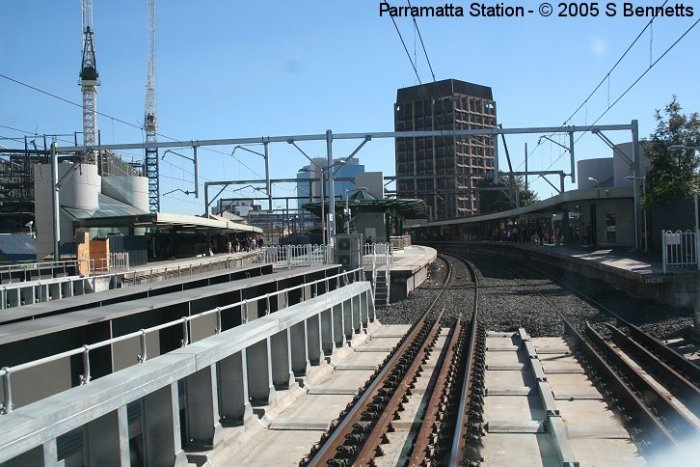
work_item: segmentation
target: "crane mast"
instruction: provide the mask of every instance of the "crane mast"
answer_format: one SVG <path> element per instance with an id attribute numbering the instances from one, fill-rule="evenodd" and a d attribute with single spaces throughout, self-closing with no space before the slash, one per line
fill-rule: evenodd
<path id="1" fill-rule="evenodd" d="M 149 17 L 147 41 L 148 55 L 145 107 L 144 127 L 146 136 L 145 161 L 146 174 L 148 179 L 148 186 L 149 208 L 150 212 L 159 212 L 159 160 L 157 147 L 149 147 L 147 143 L 153 143 L 157 142 L 157 125 L 155 83 L 155 0 L 148 0 Z"/>
<path id="2" fill-rule="evenodd" d="M 94 146 L 98 144 L 98 136 L 96 112 L 96 96 L 97 92 L 96 88 L 99 84 L 97 71 L 93 37 L 94 33 L 93 24 L 93 17 L 92 13 L 93 9 L 92 0 L 82 0 L 82 57 L 81 70 L 79 76 L 82 93 L 83 123 L 83 141 L 85 146 Z M 87 151 L 84 156 L 85 162 L 94 164 L 97 160 L 97 156 L 94 151 Z"/>

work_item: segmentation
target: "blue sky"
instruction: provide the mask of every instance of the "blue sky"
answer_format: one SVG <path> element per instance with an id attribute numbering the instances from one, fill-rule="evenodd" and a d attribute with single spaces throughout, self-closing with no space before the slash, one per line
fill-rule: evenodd
<path id="1" fill-rule="evenodd" d="M 390 18 L 379 16 L 379 1 L 323 0 L 276 1 L 159 0 L 157 7 L 157 96 L 160 133 L 182 140 L 247 137 L 336 132 L 392 131 L 396 89 L 418 83 Z M 437 80 L 453 78 L 491 86 L 498 106 L 498 120 L 504 127 L 555 126 L 563 123 L 596 86 L 650 19 L 617 16 L 579 19 L 531 16 L 524 18 L 417 18 Z M 81 98 L 78 77 L 81 55 L 80 0 L 0 0 L 0 73 L 79 103 Z M 101 84 L 98 90 L 98 111 L 138 125 L 143 121 L 146 66 L 146 0 L 94 1 L 95 44 Z M 700 25 L 694 29 L 611 110 L 599 123 L 625 123 L 638 118 L 642 137 L 655 130 L 654 110 L 663 107 L 675 93 L 687 112 L 700 110 L 700 92 L 698 88 Z M 573 124 L 590 124 L 698 18 L 700 6 L 696 5 L 694 18 L 658 18 L 592 99 L 573 119 Z M 71 133 L 82 128 L 80 109 L 0 78 L 0 137 L 20 137 L 24 134 L 3 127 L 50 133 Z M 235 178 L 259 178 L 264 172 L 261 158 L 239 151 L 231 158 L 231 148 L 221 148 L 222 153 L 201 150 L 201 181 Z M 161 167 L 161 192 L 192 189 L 191 167 L 182 159 L 169 156 Z M 393 141 L 372 141 L 358 155 L 368 169 L 394 174 Z M 306 160 L 290 146 L 282 144 L 270 146 L 272 177 L 291 177 Z M 142 142 L 141 131 L 101 116 L 98 123 L 104 143 Z M 568 159 L 556 145 L 545 143 L 532 153 L 531 169 L 568 169 Z M 395 19 L 412 57 L 416 48 L 419 74 L 424 83 L 432 80 L 410 18 Z M 202 213 L 203 200 L 174 193 L 163 198 L 160 209 L 173 212 Z M 577 158 L 607 157 L 611 153 L 596 136 L 586 135 L 577 143 Z M 539 135 L 507 138 L 515 167 L 522 166 L 525 141 L 534 149 Z M 307 143 L 302 146 L 311 155 L 323 155 L 325 145 Z M 348 154 L 357 143 L 336 143 L 335 154 Z M 554 191 L 542 181 L 534 185 L 543 199 Z M 276 196 L 294 196 L 293 185 L 278 187 Z M 608 134 L 615 143 L 629 140 L 629 133 Z M 438 5 L 438 1 L 414 1 L 415 5 Z M 536 6 L 540 3 L 523 0 L 518 4 Z M 507 166 L 501 148 L 501 167 Z"/>

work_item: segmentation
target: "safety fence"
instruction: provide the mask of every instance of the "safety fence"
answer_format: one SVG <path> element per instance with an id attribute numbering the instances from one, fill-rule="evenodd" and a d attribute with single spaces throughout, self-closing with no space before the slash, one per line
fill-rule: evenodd
<path id="1" fill-rule="evenodd" d="M 11 413 L 14 408 L 12 392 L 12 375 L 47 364 L 76 356 L 82 356 L 83 372 L 80 377 L 80 386 L 91 382 L 91 365 L 90 355 L 93 351 L 126 341 L 138 339 L 140 352 L 135 356 L 133 361 L 139 364 L 148 360 L 148 335 L 170 328 L 180 328 L 181 336 L 181 347 L 185 347 L 193 343 L 189 323 L 215 314 L 216 320 L 215 334 L 220 334 L 223 330 L 222 314 L 229 310 L 241 309 L 241 324 L 249 323 L 249 304 L 264 300 L 266 304 L 264 316 L 269 315 L 271 308 L 271 299 L 279 300 L 278 297 L 283 297 L 285 307 L 290 305 L 290 293 L 298 291 L 298 301 L 303 302 L 319 295 L 319 288 L 322 294 L 340 288 L 349 284 L 363 280 L 361 267 L 331 276 L 304 283 L 275 292 L 262 295 L 192 315 L 187 316 L 161 324 L 117 337 L 108 339 L 56 354 L 10 367 L 0 368 L 0 375 L 2 379 L 3 399 L 0 403 L 0 415 Z"/>
<path id="2" fill-rule="evenodd" d="M 327 264 L 329 249 L 326 245 L 307 244 L 303 245 L 275 245 L 261 248 L 262 257 L 262 261 L 268 263 L 272 263 L 274 268 L 287 267 L 287 268 L 317 264 Z"/>
<path id="3" fill-rule="evenodd" d="M 90 259 L 91 267 L 91 273 L 101 273 L 113 271 L 122 271 L 130 269 L 129 252 L 117 252 L 115 253 L 110 253 L 108 258 Z"/>
<path id="4" fill-rule="evenodd" d="M 700 262 L 698 259 L 698 253 L 700 250 L 700 231 L 694 232 L 689 230 L 681 231 L 662 230 L 662 245 L 663 273 L 667 273 L 670 269 L 680 269 L 684 270 L 693 269 L 700 271 Z"/>
<path id="5" fill-rule="evenodd" d="M 57 262 L 42 262 L 24 263 L 5 265 L 0 266 L 0 279 L 3 283 L 10 282 L 15 282 L 28 281 L 38 277 L 56 277 L 62 275 L 74 275 L 78 264 L 76 261 L 59 261 Z"/>
<path id="6" fill-rule="evenodd" d="M 75 275 L 12 283 L 0 285 L 0 309 L 12 308 L 42 302 L 102 291 L 114 287 L 114 279 L 122 286 L 127 286 L 147 283 L 219 270 L 241 267 L 247 264 L 256 264 L 261 262 L 262 257 L 260 253 L 237 257 L 210 258 L 183 264 L 176 264 L 128 270 L 128 253 L 113 253 L 114 259 L 110 258 L 115 266 L 112 272 L 103 274 L 97 274 L 86 276 L 79 276 Z"/>

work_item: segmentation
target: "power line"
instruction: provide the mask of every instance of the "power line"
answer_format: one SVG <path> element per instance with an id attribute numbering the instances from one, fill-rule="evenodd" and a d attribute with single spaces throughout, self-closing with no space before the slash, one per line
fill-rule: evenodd
<path id="1" fill-rule="evenodd" d="M 0 72 L 0 77 L 17 84 L 58 100 L 76 107 L 83 109 L 83 105 L 57 95 L 1 73 Z M 142 131 L 144 130 L 143 126 L 137 125 L 119 118 L 102 112 L 96 111 L 96 114 L 131 127 Z M 239 158 L 234 155 L 229 154 L 210 148 L 201 148 L 207 151 L 224 155 L 231 156 L 252 173 L 259 176 L 261 175 L 242 162 Z M 161 133 L 155 133 L 160 137 L 168 139 L 172 141 L 179 141 L 175 138 Z M 24 132 L 30 134 L 31 132 Z M 18 131 L 25 131 L 19 130 L 15 130 Z"/>
<path id="2" fill-rule="evenodd" d="M 414 15 L 413 20 L 422 48 L 432 77 L 434 82 L 436 82 L 435 74 L 434 74 L 431 63 L 429 59 L 427 51 L 420 30 Z M 410 0 L 408 2 L 409 7 L 412 7 Z"/>
<path id="3" fill-rule="evenodd" d="M 402 44 L 408 58 L 410 62 L 417 79 L 420 85 L 423 85 L 419 75 L 416 65 L 411 57 L 410 53 L 403 38 L 401 33 L 393 16 L 394 15 L 390 15 L 392 22 Z"/>
<path id="4" fill-rule="evenodd" d="M 595 121 L 591 123 L 586 130 L 581 133 L 574 142 L 574 144 L 580 140 L 586 133 L 591 128 L 595 125 L 619 102 L 641 81 L 646 74 L 650 71 L 684 38 L 700 23 L 700 18 L 699 18 L 675 41 L 654 61 L 650 64 L 648 68 L 641 73 L 618 97 L 618 98 L 609 105 Z M 550 164 L 546 170 L 548 170 L 563 157 L 564 153 L 561 153 L 557 159 Z"/>

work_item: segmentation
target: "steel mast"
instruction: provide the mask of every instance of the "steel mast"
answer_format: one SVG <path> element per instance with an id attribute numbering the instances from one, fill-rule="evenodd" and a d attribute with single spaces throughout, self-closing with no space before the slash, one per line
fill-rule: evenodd
<path id="1" fill-rule="evenodd" d="M 96 96 L 97 92 L 96 88 L 99 84 L 93 38 L 93 7 L 92 0 L 82 0 L 82 29 L 83 41 L 81 71 L 79 75 L 82 92 L 83 118 L 83 138 L 85 146 L 95 146 L 99 144 L 98 137 L 96 107 Z M 93 151 L 85 151 L 85 162 L 96 164 L 97 158 L 97 154 Z"/>
<path id="2" fill-rule="evenodd" d="M 157 123 L 156 106 L 155 83 L 155 6 L 156 0 L 148 0 L 149 17 L 147 41 L 148 53 L 144 127 L 146 136 L 145 161 L 146 175 L 148 178 L 148 186 L 149 208 L 150 212 L 159 212 L 159 165 L 158 148 L 149 146 L 148 143 L 157 143 Z"/>

